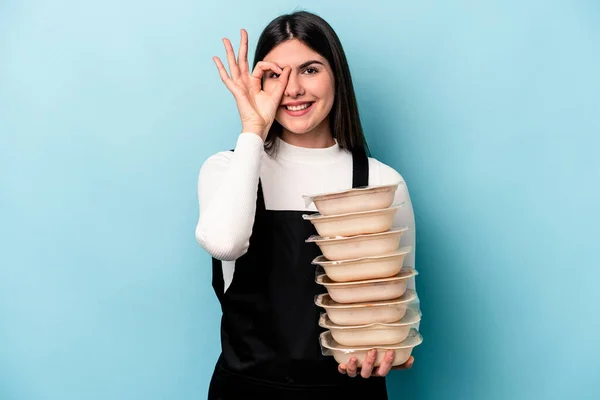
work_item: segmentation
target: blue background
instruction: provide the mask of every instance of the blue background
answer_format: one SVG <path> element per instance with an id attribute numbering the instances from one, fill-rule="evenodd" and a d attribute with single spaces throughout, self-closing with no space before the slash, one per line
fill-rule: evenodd
<path id="1" fill-rule="evenodd" d="M 241 26 L 249 30 L 251 54 L 261 29 L 276 15 L 302 7 L 324 16 L 339 34 L 349 58 L 367 136 L 375 156 L 400 171 L 407 180 L 416 213 L 418 238 L 418 289 L 422 300 L 424 344 L 415 350 L 416 362 L 411 371 L 394 372 L 389 381 L 392 399 L 600 399 L 599 290 L 599 214 L 600 4 L 596 1 L 386 1 L 370 2 L 210 1 L 3 1 L 0 11 L 0 400 L 28 399 L 203 399 L 218 350 L 219 309 L 210 285 L 210 258 L 195 242 L 197 174 L 202 163 L 212 153 L 233 147 L 240 128 L 234 101 L 220 81 L 211 56 L 225 56 L 220 39 L 225 35 L 237 43 Z"/>

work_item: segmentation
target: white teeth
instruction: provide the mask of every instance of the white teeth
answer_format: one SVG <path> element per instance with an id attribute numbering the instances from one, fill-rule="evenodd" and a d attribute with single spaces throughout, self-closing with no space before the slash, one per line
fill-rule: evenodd
<path id="1" fill-rule="evenodd" d="M 310 105 L 310 103 L 305 103 L 305 104 L 297 106 L 286 106 L 287 109 L 291 111 L 298 111 L 303 110 L 309 107 Z"/>

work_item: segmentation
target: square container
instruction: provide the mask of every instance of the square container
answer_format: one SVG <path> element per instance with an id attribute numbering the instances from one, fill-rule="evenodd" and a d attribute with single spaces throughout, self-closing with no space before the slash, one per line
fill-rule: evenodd
<path id="1" fill-rule="evenodd" d="M 326 216 L 319 214 L 303 215 L 303 218 L 310 221 L 315 227 L 319 235 L 325 237 L 348 236 L 353 236 L 362 234 L 379 233 L 387 231 L 391 229 L 393 225 L 395 215 L 402 204 L 399 204 L 388 208 L 369 211 L 365 211 L 336 215 Z"/>
<path id="2" fill-rule="evenodd" d="M 320 307 L 326 310 L 328 316 L 333 323 L 340 325 L 352 326 L 369 324 L 374 323 L 387 323 L 396 322 L 402 319 L 406 312 L 407 308 L 414 307 L 417 299 L 416 291 L 408 288 L 401 297 L 397 299 L 386 301 L 371 302 L 344 304 L 335 302 L 328 294 L 321 294 L 315 297 L 315 304 Z"/>
<path id="3" fill-rule="evenodd" d="M 309 243 L 313 242 L 318 245 L 322 253 L 328 260 L 335 261 L 382 255 L 396 251 L 399 247 L 401 237 L 408 229 L 408 227 L 390 229 L 387 232 L 346 237 L 335 237 L 331 238 L 314 235 L 305 240 Z"/>
<path id="4" fill-rule="evenodd" d="M 337 282 L 345 282 L 390 277 L 399 273 L 402 268 L 405 256 L 412 251 L 412 246 L 405 246 L 391 253 L 378 256 L 365 257 L 356 259 L 333 261 L 329 260 L 322 255 L 315 258 L 311 263 L 321 266 L 330 279 Z"/>
<path id="5" fill-rule="evenodd" d="M 345 346 L 375 346 L 399 343 L 405 340 L 408 336 L 410 331 L 421 319 L 421 314 L 416 310 L 408 308 L 406 313 L 400 321 L 392 323 L 377 323 L 364 325 L 348 326 L 338 325 L 332 322 L 326 313 L 323 313 L 320 318 L 319 325 L 325 329 L 329 329 L 334 340 L 338 343 Z"/>
<path id="6" fill-rule="evenodd" d="M 356 188 L 312 195 L 303 195 L 304 200 L 307 207 L 314 202 L 317 209 L 321 215 L 327 216 L 374 210 L 387 208 L 391 206 L 398 186 L 404 182 L 385 185 L 374 185 L 360 188 Z"/>
<path id="7" fill-rule="evenodd" d="M 376 367 L 380 366 L 387 350 L 395 350 L 395 357 L 392 366 L 398 366 L 403 364 L 409 359 L 413 349 L 422 343 L 423 339 L 419 332 L 413 329 L 405 340 L 396 344 L 380 346 L 344 346 L 336 342 L 333 338 L 330 331 L 323 332 L 320 336 L 321 347 L 323 355 L 329 355 L 334 357 L 339 364 L 348 364 L 351 357 L 356 357 L 359 365 L 361 365 L 370 349 L 377 349 L 377 354 L 374 366 Z"/>
<path id="8" fill-rule="evenodd" d="M 402 296 L 406 290 L 408 279 L 418 274 L 417 271 L 408 267 L 404 267 L 399 273 L 392 277 L 351 282 L 334 282 L 324 274 L 316 276 L 316 282 L 321 285 L 325 286 L 329 294 L 334 301 L 345 304 L 349 303 L 372 302 L 396 299 Z"/>

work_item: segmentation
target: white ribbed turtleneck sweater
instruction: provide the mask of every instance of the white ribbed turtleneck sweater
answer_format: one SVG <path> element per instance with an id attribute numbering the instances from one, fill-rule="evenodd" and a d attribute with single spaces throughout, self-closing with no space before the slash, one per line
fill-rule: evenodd
<path id="1" fill-rule="evenodd" d="M 225 288 L 231 283 L 236 259 L 242 256 L 248 249 L 256 207 L 258 181 L 260 176 L 267 210 L 277 210 L 317 211 L 313 204 L 306 208 L 302 195 L 328 192 L 352 187 L 352 154 L 336 145 L 326 148 L 305 148 L 292 145 L 278 139 L 278 150 L 275 158 L 270 157 L 264 150 L 263 140 L 254 133 L 242 133 L 237 140 L 235 152 L 220 152 L 210 157 L 202 166 L 198 179 L 199 219 L 196 229 L 196 238 L 200 245 L 212 256 L 223 261 Z M 413 245 L 413 251 L 405 257 L 404 265 L 414 266 L 415 227 L 413 210 L 406 185 L 401 183 L 395 195 L 395 203 L 405 202 L 396 214 L 394 226 L 408 226 L 409 230 L 402 237 L 401 245 Z M 369 158 L 369 185 L 375 185 L 396 183 L 404 180 L 398 172 L 373 158 Z M 414 278 L 408 286 L 414 288 Z"/>

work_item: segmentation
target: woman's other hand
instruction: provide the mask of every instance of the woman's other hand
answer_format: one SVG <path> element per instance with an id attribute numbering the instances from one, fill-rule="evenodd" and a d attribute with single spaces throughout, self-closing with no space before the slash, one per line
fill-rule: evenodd
<path id="1" fill-rule="evenodd" d="M 241 29 L 241 42 L 237 62 L 231 42 L 226 38 L 222 39 L 226 49 L 227 59 L 230 72 L 229 75 L 219 57 L 213 57 L 221 79 L 235 98 L 242 124 L 242 131 L 255 133 L 260 135 L 264 141 L 274 120 L 290 74 L 291 69 L 288 65 L 282 69 L 274 63 L 259 61 L 254 70 L 250 75 L 247 56 L 248 50 L 248 36 L 246 30 Z M 268 92 L 262 90 L 262 78 L 265 73 L 273 73 L 278 75 L 277 82 Z"/>
<path id="2" fill-rule="evenodd" d="M 395 354 L 394 350 L 388 350 L 385 355 L 383 360 L 379 367 L 374 368 L 374 366 L 376 355 L 376 350 L 371 350 L 364 359 L 361 367 L 359 367 L 356 357 L 351 357 L 348 364 L 339 364 L 338 369 L 340 373 L 347 374 L 351 377 L 356 377 L 359 373 L 363 378 L 376 377 L 383 377 L 387 375 L 390 370 L 407 369 L 411 368 L 414 362 L 414 357 L 411 356 L 404 364 L 394 367 L 392 367 Z"/>

